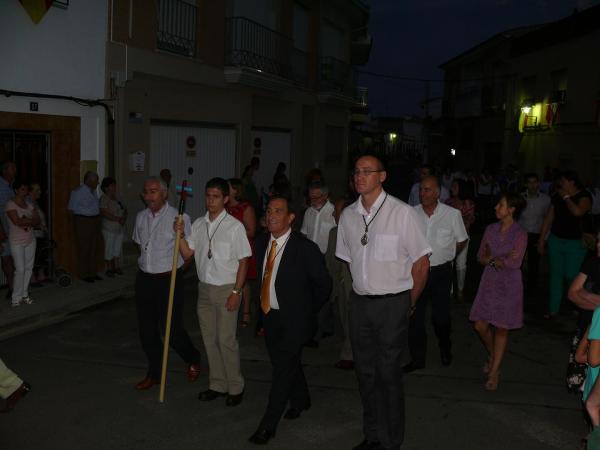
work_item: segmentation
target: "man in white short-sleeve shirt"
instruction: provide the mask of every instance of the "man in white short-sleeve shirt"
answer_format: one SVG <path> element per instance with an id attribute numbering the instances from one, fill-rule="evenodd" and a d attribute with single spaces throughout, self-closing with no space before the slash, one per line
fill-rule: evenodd
<path id="1" fill-rule="evenodd" d="M 401 368 L 409 361 L 407 342 L 410 311 L 421 293 L 426 282 L 429 265 L 428 256 L 432 251 L 419 227 L 416 213 L 410 206 L 385 192 L 382 185 L 386 178 L 386 172 L 381 161 L 376 156 L 363 156 L 357 160 L 354 170 L 354 181 L 356 192 L 360 194 L 359 199 L 343 211 L 338 227 L 336 256 L 349 264 L 353 282 L 352 287 L 349 320 L 350 335 L 355 365 L 363 407 L 364 441 L 355 448 L 400 448 L 404 438 L 404 393 Z"/>
<path id="2" fill-rule="evenodd" d="M 432 311 L 432 321 L 438 341 L 442 365 L 451 365 L 452 358 L 450 334 L 451 328 L 450 295 L 453 271 L 452 264 L 455 257 L 464 247 L 468 241 L 468 237 L 460 211 L 440 202 L 440 182 L 435 176 L 427 176 L 420 183 L 420 204 L 414 207 L 419 219 L 420 226 L 432 249 L 429 277 L 421 299 L 417 303 L 417 307 L 411 318 L 409 330 L 409 340 L 412 362 L 403 369 L 408 372 L 425 367 L 427 340 L 425 325 L 426 305 L 430 300 Z"/>
<path id="3" fill-rule="evenodd" d="M 179 212 L 167 203 L 167 186 L 159 177 L 150 177 L 144 182 L 143 195 L 147 208 L 137 213 L 133 235 L 133 241 L 139 245 L 140 253 L 138 260 L 139 269 L 135 282 L 135 297 L 141 343 L 148 360 L 148 371 L 146 377 L 136 385 L 136 389 L 145 390 L 160 382 L 162 353 L 163 349 L 161 335 L 165 327 L 174 249 L 176 238 L 173 228 L 173 223 Z M 174 291 L 170 345 L 188 365 L 187 376 L 190 382 L 196 381 L 200 373 L 200 354 L 193 344 L 183 325 L 184 280 L 183 273 L 178 273 Z M 185 230 L 190 231 L 190 218 L 184 213 L 183 219 Z M 179 257 L 176 268 L 181 269 L 184 263 L 183 258 Z"/>
<path id="4" fill-rule="evenodd" d="M 191 233 L 185 236 L 180 247 L 181 254 L 186 259 L 194 256 L 199 281 L 197 311 L 198 317 L 209 364 L 209 389 L 198 394 L 201 401 L 211 401 L 219 397 L 226 396 L 226 405 L 235 407 L 242 401 L 244 389 L 244 380 L 241 373 L 240 363 L 239 346 L 236 334 L 238 311 L 248 266 L 248 259 L 252 254 L 244 225 L 224 210 L 229 194 L 229 184 L 224 178 L 213 178 L 207 182 L 205 189 L 206 214 L 195 221 L 192 226 Z"/>

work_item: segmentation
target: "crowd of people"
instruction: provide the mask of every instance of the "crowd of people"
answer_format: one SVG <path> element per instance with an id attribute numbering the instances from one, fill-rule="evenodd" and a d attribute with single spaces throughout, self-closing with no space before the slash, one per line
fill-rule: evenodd
<path id="1" fill-rule="evenodd" d="M 498 390 L 502 365 L 508 346 L 509 331 L 523 327 L 524 292 L 538 294 L 545 291 L 539 281 L 541 256 L 547 253 L 549 266 L 548 304 L 543 318 L 556 321 L 565 292 L 581 311 L 574 362 L 589 368 L 583 398 L 593 426 L 600 424 L 600 387 L 594 387 L 600 355 L 600 319 L 593 311 L 600 303 L 600 248 L 596 238 L 600 197 L 598 190 L 583 186 L 574 171 L 554 172 L 551 181 L 532 172 L 520 177 L 513 168 L 500 177 L 491 174 L 441 170 L 425 164 L 418 168 L 412 188 L 406 193 L 388 192 L 384 187 L 390 173 L 378 155 L 363 155 L 356 160 L 345 193 L 334 200 L 322 170 L 314 169 L 307 174 L 302 199 L 291 200 L 292 187 L 281 162 L 266 193 L 258 193 L 253 177 L 260 168 L 260 160 L 254 157 L 239 178 L 208 180 L 204 194 L 206 214 L 192 222 L 187 215 L 179 222 L 168 168 L 145 181 L 142 195 L 146 208 L 135 217 L 133 239 L 140 249 L 135 288 L 140 339 L 149 364 L 146 376 L 134 387 L 142 391 L 160 383 L 162 341 L 176 233 L 181 237 L 178 271 L 194 259 L 198 280 L 197 312 L 209 371 L 209 385 L 197 396 L 202 402 L 224 398 L 227 407 L 241 404 L 246 386 L 241 367 L 237 328 L 256 324 L 255 334 L 264 337 L 272 365 L 272 382 L 264 415 L 250 441 L 262 445 L 274 437 L 280 419 L 297 420 L 312 404 L 301 362 L 303 350 L 336 333 L 343 337 L 336 368 L 356 372 L 363 407 L 364 439 L 355 449 L 400 448 L 404 438 L 404 403 L 403 374 L 425 368 L 427 357 L 426 315 L 429 307 L 443 367 L 453 363 L 451 306 L 453 299 L 464 301 L 468 260 L 484 267 L 469 315 L 486 355 L 482 365 L 485 390 Z M 90 283 L 103 279 L 97 275 L 98 235 L 103 235 L 106 277 L 122 274 L 119 264 L 127 210 L 117 197 L 116 180 L 108 176 L 101 182 L 102 197 L 97 199 L 98 175 L 89 171 L 70 197 L 81 278 Z M 45 230 L 43 212 L 35 207 L 40 184 L 27 185 L 15 180 L 16 166 L 2 165 L 0 200 L 6 197 L 4 221 L 14 272 L 11 282 L 13 305 L 32 302 L 27 289 L 35 252 L 35 230 Z M 177 276 L 170 345 L 187 365 L 186 376 L 191 383 L 199 377 L 201 356 L 183 325 L 183 277 Z M 474 258 L 467 258 L 472 234 L 483 234 Z M 14 193 L 3 192 L 4 182 Z"/>

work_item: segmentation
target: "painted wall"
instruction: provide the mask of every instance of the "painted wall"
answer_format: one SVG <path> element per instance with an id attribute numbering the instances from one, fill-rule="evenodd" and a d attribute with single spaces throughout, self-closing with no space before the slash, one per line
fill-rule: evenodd
<path id="1" fill-rule="evenodd" d="M 31 20 L 24 9 L 18 1 L 0 1 L 0 58 L 3 63 L 0 72 L 0 89 L 96 99 L 104 98 L 105 76 L 105 49 L 107 34 L 107 0 L 96 0 L 92 2 L 71 2 L 67 9 L 51 7 L 37 26 Z M 105 111 L 99 107 L 89 108 L 69 101 L 28 97 L 0 97 L 0 111 L 29 113 L 29 101 L 38 102 L 39 107 L 38 114 L 81 117 L 81 160 L 97 160 L 100 177 L 104 174 L 106 138 L 105 133 Z"/>

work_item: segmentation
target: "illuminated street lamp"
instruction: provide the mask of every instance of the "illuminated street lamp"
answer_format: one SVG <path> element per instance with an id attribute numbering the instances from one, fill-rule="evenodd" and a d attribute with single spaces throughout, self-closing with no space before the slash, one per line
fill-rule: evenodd
<path id="1" fill-rule="evenodd" d="M 452 155 L 453 157 L 456 156 L 456 149 L 452 148 L 450 150 L 451 157 Z"/>

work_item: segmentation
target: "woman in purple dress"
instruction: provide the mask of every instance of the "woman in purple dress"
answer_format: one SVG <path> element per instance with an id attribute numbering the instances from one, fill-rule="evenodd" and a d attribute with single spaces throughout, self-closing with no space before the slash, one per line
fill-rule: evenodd
<path id="1" fill-rule="evenodd" d="M 496 217 L 499 221 L 486 228 L 478 253 L 478 259 L 485 267 L 475 299 L 469 316 L 488 353 L 488 359 L 482 370 L 487 374 L 485 390 L 497 390 L 500 366 L 507 347 L 508 330 L 522 327 L 523 317 L 523 288 L 520 268 L 527 245 L 527 233 L 517 222 L 519 215 L 526 205 L 523 196 L 512 193 L 504 193 L 495 208 Z"/>

